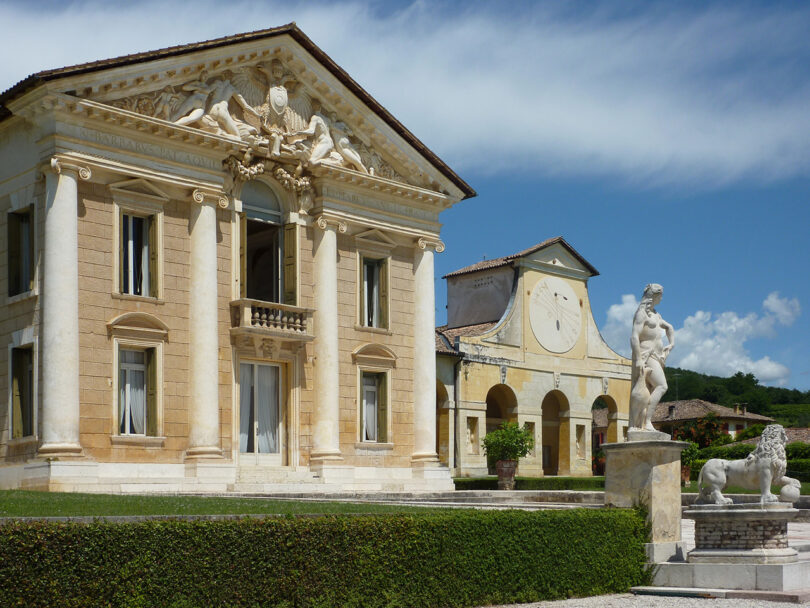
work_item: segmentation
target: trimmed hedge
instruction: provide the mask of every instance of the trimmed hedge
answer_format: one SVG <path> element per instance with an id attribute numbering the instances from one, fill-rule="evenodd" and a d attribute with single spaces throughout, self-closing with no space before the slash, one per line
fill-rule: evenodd
<path id="1" fill-rule="evenodd" d="M 786 453 L 788 460 L 810 459 L 810 443 L 798 442 L 793 442 L 786 445 Z"/>
<path id="2" fill-rule="evenodd" d="M 786 475 L 802 482 L 810 482 L 810 459 L 795 459 L 787 461 L 787 471 Z M 706 463 L 707 459 L 700 459 L 693 461 L 690 473 L 690 481 L 697 481 L 699 473 L 704 464 Z"/>
<path id="3" fill-rule="evenodd" d="M 4 606 L 82 607 L 93 606 L 161 607 L 221 606 L 238 607 L 455 607 L 524 602 L 622 592 L 633 586 L 650 582 L 643 549 L 650 530 L 637 511 L 613 509 L 575 511 L 452 511 L 417 515 L 337 516 L 224 520 L 69 523 L 15 521 L 0 527 L 0 604 Z"/>
<path id="4" fill-rule="evenodd" d="M 515 490 L 573 490 L 596 491 L 604 490 L 604 477 L 598 476 L 596 477 L 583 477 L 579 478 L 571 477 L 515 477 Z M 497 477 L 486 477 L 484 478 L 454 478 L 455 490 L 497 490 Z"/>
<path id="5" fill-rule="evenodd" d="M 741 459 L 745 458 L 754 450 L 756 446 L 748 444 L 739 444 L 727 446 L 710 446 L 699 450 L 698 455 L 700 459 L 707 460 L 713 458 L 720 458 L 730 460 Z"/>

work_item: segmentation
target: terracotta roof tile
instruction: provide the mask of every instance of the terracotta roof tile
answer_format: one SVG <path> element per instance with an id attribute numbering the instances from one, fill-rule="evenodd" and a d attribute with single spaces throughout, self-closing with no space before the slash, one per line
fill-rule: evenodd
<path id="1" fill-rule="evenodd" d="M 489 260 L 483 260 L 477 263 L 451 272 L 443 276 L 443 278 L 453 277 L 461 275 L 504 266 L 509 264 L 514 260 L 522 258 L 533 253 L 556 243 L 560 243 L 565 247 L 591 272 L 594 277 L 600 273 L 588 262 L 569 244 L 565 240 L 562 236 L 557 236 L 546 240 L 522 251 L 506 256 Z"/>
<path id="2" fill-rule="evenodd" d="M 719 418 L 755 422 L 773 422 L 772 418 L 758 414 L 737 412 L 731 408 L 697 399 L 659 403 L 653 416 L 653 423 L 695 419 L 704 417 L 709 414 L 714 414 Z M 671 415 L 670 408 L 675 408 Z"/>
<path id="3" fill-rule="evenodd" d="M 463 336 L 473 336 L 485 333 L 494 327 L 497 323 L 497 321 L 483 323 L 459 327 L 449 328 L 445 325 L 436 328 L 437 343 L 437 352 L 446 352 L 456 354 L 455 345 L 455 338 Z M 449 344 L 450 350 L 439 351 L 440 340 L 443 349 L 447 349 Z"/>
<path id="4" fill-rule="evenodd" d="M 785 428 L 785 432 L 787 437 L 787 442 L 790 443 L 797 442 L 810 443 L 810 428 Z M 734 443 L 737 444 L 749 444 L 756 445 L 759 441 L 759 436 L 754 438 L 747 439 Z"/>

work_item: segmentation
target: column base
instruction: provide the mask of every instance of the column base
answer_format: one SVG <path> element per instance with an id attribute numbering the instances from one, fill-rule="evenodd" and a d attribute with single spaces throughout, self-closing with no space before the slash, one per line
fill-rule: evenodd
<path id="1" fill-rule="evenodd" d="M 416 465 L 421 463 L 430 464 L 438 464 L 439 462 L 438 454 L 434 452 L 426 452 L 424 453 L 414 453 L 411 458 L 412 465 Z"/>
<path id="2" fill-rule="evenodd" d="M 83 456 L 83 451 L 81 445 L 77 443 L 50 443 L 41 445 L 37 452 L 37 456 L 50 458 L 59 457 L 79 457 Z"/>
<path id="3" fill-rule="evenodd" d="M 196 446 L 198 447 L 187 448 L 185 455 L 185 460 L 212 459 L 219 459 L 223 458 L 222 449 L 216 446 Z"/>
<path id="4" fill-rule="evenodd" d="M 310 460 L 311 466 L 316 466 L 320 464 L 329 464 L 342 462 L 344 459 L 339 450 L 335 451 L 324 451 L 312 452 L 310 455 Z"/>

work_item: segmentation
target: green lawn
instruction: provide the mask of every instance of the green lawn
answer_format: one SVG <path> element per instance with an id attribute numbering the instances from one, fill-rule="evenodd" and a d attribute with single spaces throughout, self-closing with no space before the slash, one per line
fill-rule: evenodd
<path id="1" fill-rule="evenodd" d="M 286 514 L 323 514 L 424 512 L 426 508 L 389 505 L 291 500 L 275 500 L 256 498 L 179 496 L 145 496 L 63 493 L 11 490 L 0 491 L 0 517 L 89 516 L 156 515 Z"/>

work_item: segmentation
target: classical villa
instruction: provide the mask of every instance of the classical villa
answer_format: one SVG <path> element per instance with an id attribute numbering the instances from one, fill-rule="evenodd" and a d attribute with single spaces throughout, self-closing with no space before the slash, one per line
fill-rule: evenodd
<path id="1" fill-rule="evenodd" d="M 592 315 L 588 293 L 588 280 L 599 273 L 560 236 L 506 257 L 483 261 L 447 274 L 448 324 L 436 330 L 439 458 L 458 476 L 475 476 L 487 473 L 487 463 L 479 440 L 507 419 L 534 429 L 535 452 L 520 462 L 518 474 L 591 476 L 592 407 L 597 399 L 606 405 L 606 441 L 623 441 L 628 425 L 628 409 L 630 390 L 630 361 L 611 350 L 600 335 Z"/>
<path id="2" fill-rule="evenodd" d="M 289 26 L 42 72 L 26 78 L 0 96 L 0 220 L 4 237 L 0 286 L 5 298 L 1 319 L 0 388 L 8 397 L 8 408 L 0 408 L 0 486 L 83 491 L 281 491 L 451 489 L 450 468 L 483 469 L 483 458 L 464 449 L 457 460 L 447 456 L 447 401 L 437 424 L 433 252 L 441 252 L 438 213 L 476 193 L 296 27 Z M 585 278 L 595 273 L 561 242 L 483 272 L 462 271 L 450 284 L 468 290 L 479 276 L 505 284 L 513 277 L 530 292 L 546 273 L 580 298 L 574 346 L 551 356 L 535 343 L 523 345 L 522 314 L 537 297 L 513 297 L 501 323 L 459 345 L 464 379 L 470 366 L 488 367 L 474 386 L 493 385 L 500 413 L 491 415 L 484 398 L 462 383 L 458 422 L 475 435 L 493 418 L 517 415 L 567 436 L 579 437 L 580 411 L 595 394 L 608 393 L 621 403 L 627 374 L 623 363 L 602 345 L 588 312 Z M 538 403 L 523 403 L 524 392 L 536 383 L 555 402 L 553 422 Z M 450 329 L 499 318 L 453 309 Z M 553 464 L 561 471 L 580 471 L 575 447 Z M 520 370 L 523 360 L 555 362 L 546 375 Z M 442 435 L 443 464 L 437 456 L 437 427 Z M 563 261 L 558 268 L 546 255 L 552 252 Z M 540 470 L 539 454 L 527 467 Z"/>

